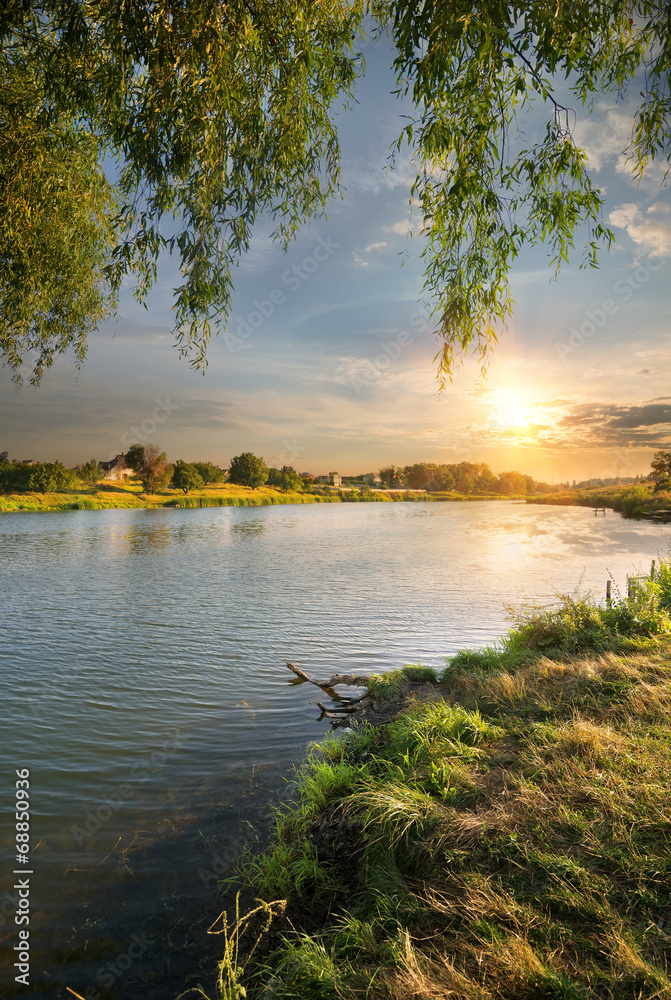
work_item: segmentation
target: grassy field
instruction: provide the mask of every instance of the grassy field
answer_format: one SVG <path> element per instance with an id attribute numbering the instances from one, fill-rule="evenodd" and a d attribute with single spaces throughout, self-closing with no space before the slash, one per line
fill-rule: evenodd
<path id="1" fill-rule="evenodd" d="M 0 495 L 0 511 L 24 510 L 45 511 L 80 509 L 145 508 L 173 506 L 257 506 L 261 505 L 316 502 L 317 498 L 309 494 L 285 492 L 265 486 L 255 490 L 241 486 L 222 484 L 206 487 L 196 493 L 185 496 L 181 490 L 168 489 L 154 495 L 144 493 L 140 484 L 100 484 L 92 488 L 45 494 L 28 492 L 19 494 Z"/>
<path id="2" fill-rule="evenodd" d="M 456 655 L 439 675 L 421 666 L 374 679 L 376 694 L 403 707 L 385 727 L 364 724 L 317 747 L 297 773 L 294 805 L 277 813 L 274 835 L 265 853 L 245 858 L 243 879 L 261 901 L 255 917 L 226 932 L 224 959 L 209 997 L 225 1000 L 246 996 L 267 1000 L 406 1000 L 412 998 L 571 1000 L 671 997 L 671 638 L 671 567 L 663 562 L 661 578 L 642 583 L 632 600 L 601 606 L 567 597 L 555 609 L 525 609 L 498 647 Z M 270 952 L 246 962 L 245 956 L 270 926 Z"/>
<path id="3" fill-rule="evenodd" d="M 0 512 L 24 510 L 31 511 L 47 511 L 91 509 L 231 506 L 253 506 L 334 502 L 415 502 L 419 501 L 456 502 L 469 500 L 524 499 L 519 497 L 493 495 L 468 496 L 455 493 L 428 494 L 397 491 L 376 491 L 366 494 L 353 489 L 331 489 L 313 493 L 301 492 L 285 492 L 267 485 L 256 489 L 230 484 L 217 484 L 186 495 L 181 490 L 165 489 L 154 495 L 144 493 L 140 484 L 99 484 L 95 487 L 44 494 L 33 492 L 0 495 Z"/>

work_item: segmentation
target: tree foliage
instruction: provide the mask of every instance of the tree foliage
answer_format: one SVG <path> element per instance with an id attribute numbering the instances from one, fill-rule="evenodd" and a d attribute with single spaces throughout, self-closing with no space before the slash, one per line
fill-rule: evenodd
<path id="1" fill-rule="evenodd" d="M 671 452 L 658 451 L 653 456 L 651 464 L 651 469 L 653 478 L 661 480 L 665 480 L 671 478 Z"/>
<path id="2" fill-rule="evenodd" d="M 44 494 L 48 492 L 60 492 L 64 490 L 77 488 L 78 477 L 74 470 L 68 469 L 58 461 L 52 463 L 3 461 L 0 465 L 0 487 L 4 492 L 27 491 L 34 491 Z"/>
<path id="3" fill-rule="evenodd" d="M 602 195 L 587 171 L 585 151 L 577 144 L 572 128 L 576 115 L 557 93 L 560 79 L 570 90 L 570 99 L 589 107 L 601 93 L 642 89 L 628 151 L 633 171 L 641 172 L 656 156 L 668 161 L 671 144 L 671 107 L 669 89 L 671 23 L 666 5 L 650 2 L 548 2 L 521 5 L 489 0 L 484 4 L 390 1 L 379 4 L 378 11 L 394 41 L 399 91 L 413 98 L 418 111 L 399 137 L 397 150 L 407 141 L 414 151 L 419 170 L 410 196 L 418 201 L 427 241 L 425 291 L 435 310 L 443 346 L 439 356 L 441 377 L 450 376 L 460 355 L 476 344 L 483 361 L 513 308 L 507 273 L 523 244 L 547 243 L 555 271 L 567 259 L 579 227 L 585 227 L 584 262 L 596 266 L 598 244 L 610 244 L 613 235 L 601 222 Z M 523 138 L 524 113 L 538 100 L 548 109 L 546 124 L 539 134 Z"/>
<path id="4" fill-rule="evenodd" d="M 130 468 L 136 473 L 138 473 L 144 464 L 145 456 L 145 450 L 143 445 L 137 443 L 128 447 L 124 457 L 127 465 Z"/>
<path id="5" fill-rule="evenodd" d="M 211 483 L 216 484 L 224 481 L 226 473 L 222 468 L 210 462 L 195 462 L 193 465 L 205 484 Z"/>
<path id="6" fill-rule="evenodd" d="M 549 492 L 552 488 L 542 483 L 535 483 L 532 477 L 516 471 L 508 471 L 495 475 L 487 463 L 474 463 L 463 461 L 457 464 L 416 463 L 405 467 L 390 466 L 379 470 L 380 479 L 389 488 L 405 488 L 439 492 L 454 490 L 465 495 L 476 493 L 524 494 L 538 492 Z"/>
<path id="7" fill-rule="evenodd" d="M 181 489 L 185 495 L 192 490 L 202 489 L 204 485 L 204 481 L 194 464 L 184 462 L 183 460 L 177 460 L 173 470 L 171 483 L 174 488 Z"/>
<path id="8" fill-rule="evenodd" d="M 160 451 L 159 446 L 148 442 L 146 445 L 134 444 L 129 447 L 125 455 L 126 464 L 133 469 L 135 476 L 141 481 L 144 491 L 153 495 L 157 490 L 167 487 L 173 474 L 173 467 L 167 462 L 166 453 Z"/>
<path id="9" fill-rule="evenodd" d="M 655 492 L 666 491 L 671 489 L 671 452 L 665 452 L 660 450 L 653 455 L 651 466 L 652 478 L 656 480 Z"/>
<path id="10" fill-rule="evenodd" d="M 25 97 L 32 115 L 61 124 L 66 151 L 74 158 L 79 143 L 91 138 L 71 172 L 60 163 L 58 141 L 39 136 L 44 173 L 30 206 L 37 224 L 60 234 L 65 247 L 78 230 L 67 225 L 68 204 L 77 195 L 69 182 L 80 172 L 93 183 L 91 153 L 95 144 L 120 163 L 119 211 L 112 214 L 119 233 L 111 252 L 106 232 L 99 242 L 99 257 L 109 257 L 103 274 L 96 257 L 88 284 L 51 254 L 52 282 L 74 297 L 80 288 L 97 287 L 103 305 L 105 280 L 115 291 L 129 273 L 135 276 L 137 298 L 144 301 L 156 277 L 159 254 L 177 253 L 183 278 L 175 291 L 175 335 L 181 351 L 201 366 L 211 331 L 225 321 L 231 300 L 231 267 L 248 247 L 253 224 L 262 212 L 274 219 L 276 237 L 285 245 L 303 221 L 319 214 L 338 187 L 340 148 L 329 108 L 350 88 L 356 73 L 351 40 L 362 15 L 362 5 L 344 0 L 307 4 L 292 0 L 211 4 L 199 0 L 181 5 L 168 0 L 135 0 L 131 3 L 111 3 L 107 0 L 9 0 L 0 14 L 0 68 L 19 79 L 35 76 L 35 93 Z M 37 382 L 52 353 L 72 346 L 81 360 L 85 330 L 100 316 L 98 306 L 78 311 L 72 302 L 70 328 L 48 326 L 31 337 L 11 325 L 11 314 L 3 309 L 2 354 L 16 374 L 31 351 L 47 349 L 44 361 L 39 353 L 32 380 Z M 25 103 L 6 98 L 3 125 L 13 151 L 21 147 Z M 32 294 L 36 279 L 31 271 L 17 274 L 11 286 L 17 302 L 22 285 Z M 58 205 L 51 225 L 42 193 L 50 186 Z M 95 217 L 93 194 L 87 187 L 80 211 Z"/>
<path id="11" fill-rule="evenodd" d="M 268 477 L 269 470 L 263 460 L 249 452 L 245 452 L 231 460 L 229 471 L 229 481 L 234 484 L 243 485 L 253 489 L 265 484 Z"/>
<path id="12" fill-rule="evenodd" d="M 303 480 L 293 467 L 284 465 L 281 469 L 272 468 L 268 469 L 267 485 L 276 487 L 285 491 L 303 491 Z"/>
<path id="13" fill-rule="evenodd" d="M 449 377 L 463 352 L 476 347 L 484 361 L 513 307 L 507 274 L 522 246 L 547 243 L 555 270 L 567 259 L 580 231 L 584 231 L 583 263 L 596 265 L 598 248 L 613 238 L 601 219 L 603 196 L 588 173 L 585 153 L 575 140 L 573 103 L 589 106 L 599 94 L 639 95 L 628 153 L 638 174 L 654 159 L 668 160 L 671 143 L 671 24 L 667 5 L 643 0 L 517 4 L 395 0 L 302 2 L 294 0 L 174 3 L 170 0 L 7 0 L 0 14 L 1 123 L 2 221 L 0 225 L 0 353 L 18 381 L 27 362 L 35 384 L 56 355 L 71 347 L 81 362 L 88 332 L 111 307 L 123 279 L 132 274 L 137 298 L 145 303 L 162 253 L 178 255 L 182 278 L 175 290 L 175 332 L 180 351 L 201 367 L 211 333 L 226 324 L 231 302 L 231 268 L 247 250 L 254 223 L 262 213 L 274 221 L 274 236 L 285 246 L 302 222 L 320 215 L 339 187 L 339 149 L 333 109 L 350 91 L 362 64 L 355 51 L 366 13 L 392 41 L 399 92 L 413 99 L 416 110 L 396 142 L 397 153 L 407 143 L 418 169 L 412 193 L 426 239 L 425 293 L 437 319 L 440 377 Z M 102 155 L 120 164 L 116 191 L 105 179 L 98 164 Z M 524 117 L 533 104 L 546 110 L 544 125 Z"/>
<path id="14" fill-rule="evenodd" d="M 56 356 L 71 347 L 78 367 L 86 356 L 87 334 L 115 307 L 116 295 L 104 273 L 117 240 L 116 194 L 98 164 L 99 144 L 89 130 L 75 123 L 69 114 L 49 107 L 41 85 L 29 66 L 18 66 L 0 56 L 0 70 L 3 80 L 0 92 L 0 353 L 16 384 L 22 383 L 24 366 L 30 365 L 29 382 L 37 384 Z"/>
<path id="15" fill-rule="evenodd" d="M 80 468 L 78 472 L 79 477 L 82 482 L 90 486 L 94 486 L 102 477 L 102 473 L 98 461 L 94 458 L 92 458 Z"/>

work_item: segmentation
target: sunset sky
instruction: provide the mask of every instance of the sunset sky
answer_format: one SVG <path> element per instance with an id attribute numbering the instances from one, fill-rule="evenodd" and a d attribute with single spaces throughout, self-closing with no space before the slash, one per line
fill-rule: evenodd
<path id="1" fill-rule="evenodd" d="M 544 247 L 520 255 L 512 277 L 516 313 L 492 360 L 487 382 L 479 386 L 476 361 L 461 369 L 442 397 L 438 392 L 433 361 L 437 348 L 422 300 L 421 219 L 409 217 L 409 189 L 414 175 L 406 160 L 391 175 L 384 170 L 390 144 L 401 129 L 404 106 L 392 96 L 391 51 L 382 42 L 366 50 L 367 70 L 353 111 L 340 115 L 345 196 L 330 207 L 328 218 L 303 231 L 285 256 L 269 239 L 270 226 L 260 225 L 250 253 L 234 274 L 236 293 L 229 336 L 212 343 L 204 376 L 179 359 L 170 334 L 171 287 L 178 281 L 174 262 L 165 260 L 148 311 L 136 306 L 128 289 L 122 296 L 119 315 L 91 338 L 88 359 L 78 377 L 68 357 L 48 371 L 39 390 L 14 390 L 7 370 L 0 371 L 0 449 L 19 459 L 60 460 L 69 465 L 119 453 L 136 440 L 158 442 L 170 459 L 211 460 L 226 466 L 232 456 L 248 449 L 264 457 L 268 465 L 288 464 L 315 474 L 336 470 L 344 474 L 376 470 L 389 463 L 487 461 L 496 472 L 513 468 L 546 480 L 631 475 L 647 471 L 653 451 L 671 447 L 670 316 L 671 201 L 657 169 L 638 186 L 620 154 L 631 127 L 631 105 L 604 98 L 591 118 L 578 106 L 576 132 L 607 195 L 605 216 L 618 236 L 616 248 L 602 254 L 600 270 L 578 268 L 581 252 L 553 283 Z"/>

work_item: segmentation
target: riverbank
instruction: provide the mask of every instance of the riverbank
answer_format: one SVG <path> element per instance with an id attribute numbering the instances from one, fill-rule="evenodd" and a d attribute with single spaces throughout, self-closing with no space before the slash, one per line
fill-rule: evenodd
<path id="1" fill-rule="evenodd" d="M 665 519 L 665 515 L 671 518 L 671 492 L 667 491 L 654 492 L 656 484 L 653 480 L 634 485 L 580 490 L 570 490 L 559 493 L 533 495 L 526 498 L 527 503 L 557 505 L 574 505 L 598 508 L 608 508 L 621 513 L 623 517 L 637 519 Z"/>
<path id="2" fill-rule="evenodd" d="M 522 496 L 490 494 L 476 496 L 453 493 L 428 493 L 420 491 L 377 491 L 361 492 L 355 489 L 328 489 L 312 492 L 287 492 L 268 486 L 251 489 L 243 486 L 228 484 L 206 487 L 195 493 L 186 495 L 180 490 L 168 489 L 152 495 L 143 492 L 141 486 L 126 484 L 101 484 L 91 488 L 44 494 L 33 492 L 0 495 L 0 512 L 24 511 L 50 511 L 96 509 L 114 509 L 185 508 L 231 506 L 259 506 L 293 504 L 356 502 L 453 502 L 494 500 L 523 500 Z"/>
<path id="3" fill-rule="evenodd" d="M 441 674 L 417 666 L 372 680 L 379 704 L 391 706 L 386 724 L 364 723 L 314 748 L 306 764 L 298 771 L 294 805 L 277 813 L 275 834 L 264 854 L 246 857 L 242 879 L 264 903 L 254 919 L 225 934 L 225 956 L 219 971 L 219 998 L 247 997 L 290 1000 L 377 1000 L 453 996 L 468 998 L 647 998 L 671 996 L 671 898 L 669 779 L 671 772 L 671 566 L 663 561 L 656 579 L 643 581 L 631 599 L 602 606 L 566 597 L 557 609 L 526 609 L 498 647 L 453 656 Z M 261 946 L 245 969 L 244 959 L 256 937 Z M 271 940 L 264 945 L 263 921 L 270 925 Z"/>

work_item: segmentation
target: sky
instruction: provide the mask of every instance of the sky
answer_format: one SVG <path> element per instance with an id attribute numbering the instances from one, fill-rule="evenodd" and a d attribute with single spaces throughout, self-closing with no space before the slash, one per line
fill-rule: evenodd
<path id="1" fill-rule="evenodd" d="M 301 472 L 354 474 L 418 462 L 488 462 L 495 472 L 516 469 L 546 482 L 647 473 L 654 451 L 671 448 L 670 323 L 671 198 L 657 166 L 637 185 L 621 153 L 631 129 L 632 104 L 606 95 L 591 114 L 576 105 L 575 138 L 586 147 L 593 176 L 606 195 L 604 215 L 617 236 L 616 246 L 600 255 L 600 269 L 579 269 L 580 249 L 554 282 L 545 246 L 523 251 L 511 274 L 515 313 L 491 360 L 486 381 L 481 382 L 477 360 L 467 361 L 441 395 L 437 382 L 430 310 L 422 300 L 421 220 L 409 210 L 410 187 L 414 176 L 408 157 L 401 156 L 393 173 L 386 168 L 391 144 L 401 130 L 408 107 L 390 94 L 395 86 L 388 43 L 381 41 L 366 48 L 366 74 L 357 87 L 357 105 L 337 115 L 342 147 L 344 195 L 330 206 L 326 218 L 304 228 L 286 254 L 269 237 L 271 226 L 260 222 L 248 253 L 234 272 L 235 296 L 227 336 L 212 342 L 203 374 L 178 357 L 171 332 L 171 290 L 179 275 L 173 260 L 164 259 L 146 311 L 134 302 L 130 287 L 123 290 L 117 318 L 106 321 L 90 338 L 87 362 L 78 374 L 70 357 L 59 358 L 38 389 L 14 389 L 7 369 L 0 370 L 0 447 L 14 459 L 59 460 L 70 466 L 95 458 L 105 460 L 136 442 L 159 444 L 170 460 L 209 460 L 226 467 L 234 455 L 251 450 L 272 466 L 291 465 Z"/>

